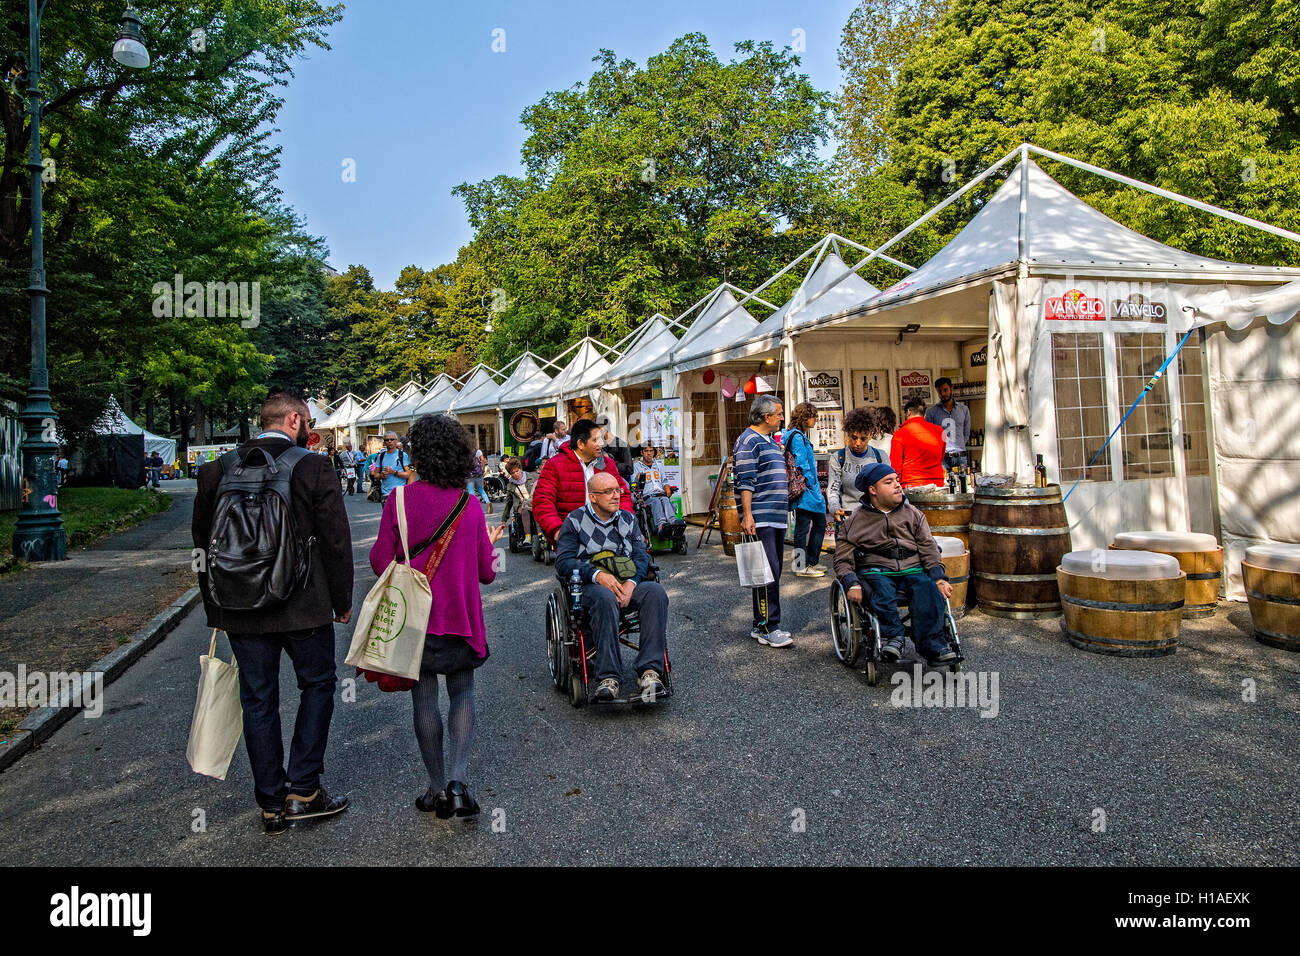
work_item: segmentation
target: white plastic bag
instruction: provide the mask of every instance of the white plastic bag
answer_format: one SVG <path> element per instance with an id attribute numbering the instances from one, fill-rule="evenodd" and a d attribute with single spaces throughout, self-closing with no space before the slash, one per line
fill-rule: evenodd
<path id="1" fill-rule="evenodd" d="M 771 583 L 775 580 L 761 541 L 755 539 L 742 541 L 734 546 L 740 585 L 747 587 L 760 587 Z"/>

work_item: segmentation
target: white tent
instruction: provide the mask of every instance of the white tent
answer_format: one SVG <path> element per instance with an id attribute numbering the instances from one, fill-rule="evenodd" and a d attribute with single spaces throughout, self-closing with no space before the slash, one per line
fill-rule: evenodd
<path id="1" fill-rule="evenodd" d="M 382 416 L 397 400 L 397 394 L 385 385 L 379 389 L 366 403 L 366 411 L 351 424 L 358 426 L 377 426 L 383 422 Z"/>
<path id="2" fill-rule="evenodd" d="M 428 390 L 413 381 L 407 384 L 398 394 L 398 398 L 383 414 L 383 423 L 394 423 L 405 422 L 413 419 L 415 409 L 423 403 L 427 397 Z"/>
<path id="3" fill-rule="evenodd" d="M 552 382 L 552 388 L 561 399 L 576 397 L 585 394 L 589 395 L 602 384 L 611 365 L 607 357 L 612 354 L 617 358 L 617 353 L 590 336 L 586 336 L 580 341 L 573 357 L 567 365 Z"/>
<path id="4" fill-rule="evenodd" d="M 545 389 L 551 380 L 542 370 L 538 364 L 537 357 L 530 351 L 525 351 L 516 361 L 515 367 L 508 377 L 500 384 L 496 394 L 489 393 L 481 398 L 473 399 L 471 404 L 458 404 L 456 410 L 460 412 L 483 411 L 515 404 L 528 390 Z"/>
<path id="5" fill-rule="evenodd" d="M 500 389 L 500 385 L 494 377 L 495 371 L 484 364 L 479 362 L 471 371 L 464 385 L 451 404 L 450 410 L 451 414 L 461 414 L 472 409 L 491 408 L 495 407 Z"/>
<path id="6" fill-rule="evenodd" d="M 706 300 L 702 310 L 672 351 L 672 370 L 678 374 L 709 364 L 709 358 L 716 350 L 753 334 L 759 323 L 735 298 L 733 291 L 745 292 L 725 282 L 714 289 Z"/>
<path id="7" fill-rule="evenodd" d="M 339 430 L 347 427 L 353 423 L 358 416 L 364 413 L 364 402 L 350 391 L 339 402 L 336 409 L 322 420 L 317 422 L 317 429 L 330 429 Z"/>
<path id="8" fill-rule="evenodd" d="M 825 317 L 796 332 L 796 351 L 847 329 L 893 330 L 912 325 L 925 334 L 987 333 L 987 388 L 983 471 L 1030 477 L 1037 454 L 1067 488 L 1084 475 L 1066 503 L 1074 548 L 1105 548 L 1117 530 L 1145 529 L 1216 532 L 1225 548 L 1229 596 L 1240 596 L 1240 555 L 1250 543 L 1300 540 L 1300 412 L 1294 400 L 1296 379 L 1300 377 L 1300 335 L 1284 325 L 1258 322 L 1243 335 L 1216 323 L 1264 315 L 1283 323 L 1295 302 L 1281 285 L 1300 276 L 1300 270 L 1224 262 L 1175 249 L 1126 228 L 1074 196 L 1029 158 L 1031 152 L 1299 241 L 1300 237 L 1026 144 L 1000 161 L 881 248 L 891 244 L 1012 159 L 1021 158 L 1004 184 L 949 244 L 904 280 L 853 310 Z M 1095 465 L 1087 467 L 1148 378 L 1192 326 L 1202 327 Z M 1091 405 L 1083 394 L 1090 389 L 1101 394 Z"/>
<path id="9" fill-rule="evenodd" d="M 157 451 L 165 463 L 170 465 L 175 461 L 177 443 L 175 439 L 159 436 L 150 432 L 138 425 L 125 415 L 115 397 L 110 395 L 108 403 L 91 431 L 98 435 L 141 435 L 146 456 Z"/>
<path id="10" fill-rule="evenodd" d="M 661 371 L 670 366 L 672 349 L 680 342 L 669 324 L 672 320 L 660 314 L 655 314 L 639 327 L 637 336 L 629 342 L 622 356 L 607 370 L 601 388 L 615 389 L 659 380 Z"/>
<path id="11" fill-rule="evenodd" d="M 412 410 L 410 418 L 414 419 L 429 414 L 436 414 L 444 412 L 449 408 L 457 393 L 458 388 L 456 381 L 445 373 L 440 373 L 430 385 L 424 397 Z"/>

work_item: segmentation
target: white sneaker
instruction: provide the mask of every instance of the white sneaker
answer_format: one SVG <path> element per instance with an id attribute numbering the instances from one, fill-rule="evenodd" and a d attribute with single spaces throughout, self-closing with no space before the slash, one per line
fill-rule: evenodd
<path id="1" fill-rule="evenodd" d="M 774 629 L 766 633 L 756 628 L 751 631 L 751 636 L 761 644 L 778 648 L 783 648 L 793 646 L 793 639 L 789 632 Z"/>
<path id="2" fill-rule="evenodd" d="M 795 571 L 796 576 L 818 578 L 823 577 L 826 573 L 824 569 L 819 566 L 805 567 L 804 569 Z"/>

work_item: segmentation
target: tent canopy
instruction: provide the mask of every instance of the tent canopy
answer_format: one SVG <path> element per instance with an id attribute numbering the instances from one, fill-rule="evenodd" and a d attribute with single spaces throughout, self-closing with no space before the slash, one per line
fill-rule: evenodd
<path id="1" fill-rule="evenodd" d="M 396 392 L 384 385 L 366 402 L 366 411 L 351 424 L 358 425 L 378 425 L 382 420 L 381 416 L 397 399 Z"/>
<path id="2" fill-rule="evenodd" d="M 415 409 L 425 401 L 427 394 L 423 387 L 411 381 L 399 394 L 398 398 L 383 414 L 383 422 L 395 422 L 404 421 L 412 418 Z"/>
<path id="3" fill-rule="evenodd" d="M 723 284 L 716 288 L 711 299 L 672 352 L 673 368 L 678 371 L 687 371 L 708 363 L 706 358 L 720 348 L 751 336 L 760 323 L 745 309 L 740 307 L 729 286 Z"/>
<path id="4" fill-rule="evenodd" d="M 525 351 L 520 357 L 513 371 L 500 385 L 496 395 L 489 394 L 486 401 L 476 400 L 472 404 L 458 405 L 457 412 L 482 411 L 517 402 L 530 391 L 546 388 L 551 380 L 541 369 L 534 354 L 530 351 Z"/>
<path id="5" fill-rule="evenodd" d="M 553 379 L 551 391 L 562 399 L 575 396 L 601 386 L 610 367 L 610 363 L 605 356 L 612 353 L 611 349 L 590 336 L 586 336 L 579 344 L 573 357 L 567 366 Z"/>
<path id="6" fill-rule="evenodd" d="M 335 411 L 317 424 L 317 428 L 339 429 L 349 427 L 364 411 L 364 402 L 350 391 L 340 401 Z"/>
<path id="7" fill-rule="evenodd" d="M 418 418 L 428 414 L 436 414 L 444 412 L 449 408 L 456 396 L 458 389 L 455 381 L 445 373 L 440 373 L 438 377 L 433 381 L 424 397 L 413 409 L 411 413 L 411 418 Z"/>
<path id="8" fill-rule="evenodd" d="M 103 436 L 116 435 L 141 435 L 145 453 L 150 454 L 156 450 L 167 464 L 174 462 L 176 455 L 177 440 L 154 434 L 138 425 L 126 416 L 115 397 L 110 395 L 109 400 L 103 412 L 92 429 L 95 434 Z"/>
<path id="9" fill-rule="evenodd" d="M 657 380 L 661 370 L 670 366 L 672 348 L 676 347 L 679 341 L 668 323 L 668 318 L 657 313 L 641 326 L 639 335 L 628 347 L 621 358 L 607 370 L 603 387 L 611 389 Z"/>
<path id="10" fill-rule="evenodd" d="M 494 377 L 496 372 L 484 364 L 479 362 L 473 369 L 460 392 L 451 403 L 450 410 L 452 414 L 460 414 L 477 407 L 494 407 L 501 387 Z"/>

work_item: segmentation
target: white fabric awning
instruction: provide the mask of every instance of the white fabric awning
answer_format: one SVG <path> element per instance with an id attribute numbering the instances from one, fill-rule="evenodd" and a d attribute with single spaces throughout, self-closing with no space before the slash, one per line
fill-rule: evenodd
<path id="1" fill-rule="evenodd" d="M 624 354 L 607 372 L 602 388 L 615 389 L 657 380 L 661 371 L 670 366 L 672 349 L 676 347 L 679 341 L 664 317 L 657 314 L 642 325 L 638 337 L 630 343 Z"/>
<path id="2" fill-rule="evenodd" d="M 718 349 L 752 336 L 759 324 L 755 318 L 737 302 L 730 289 L 720 285 L 702 314 L 693 322 L 672 353 L 672 367 L 678 372 L 692 369 L 700 365 L 699 359 L 709 356 Z"/>
<path id="3" fill-rule="evenodd" d="M 495 406 L 501 385 L 495 380 L 493 370 L 480 362 L 472 371 L 460 392 L 452 402 L 449 411 L 453 414 L 458 414 L 475 408 Z"/>

